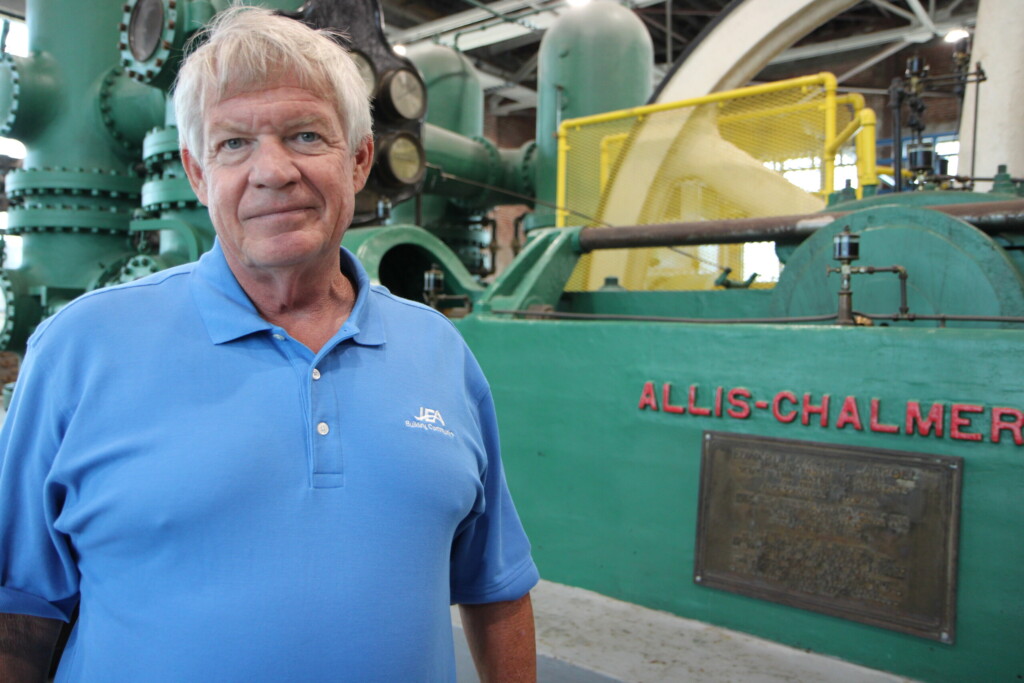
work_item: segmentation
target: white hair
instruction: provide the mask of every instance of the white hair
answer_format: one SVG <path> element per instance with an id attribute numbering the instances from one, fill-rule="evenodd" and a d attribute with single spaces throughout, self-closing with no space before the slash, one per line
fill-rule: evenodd
<path id="1" fill-rule="evenodd" d="M 368 96 L 364 83 L 347 51 L 331 37 L 341 34 L 327 30 L 316 30 L 296 20 L 281 16 L 268 9 L 249 6 L 234 6 L 217 14 L 211 22 L 190 41 L 190 45 L 200 45 L 187 55 L 177 77 L 173 93 L 180 147 L 189 150 L 201 165 L 203 158 L 203 116 L 207 107 L 235 95 L 266 89 L 287 80 L 296 80 L 298 84 L 334 106 L 353 151 L 372 134 L 372 121 Z"/>

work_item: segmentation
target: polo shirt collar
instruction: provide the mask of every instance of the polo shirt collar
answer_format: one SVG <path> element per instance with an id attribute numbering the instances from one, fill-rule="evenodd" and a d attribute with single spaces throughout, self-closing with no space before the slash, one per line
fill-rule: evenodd
<path id="1" fill-rule="evenodd" d="M 226 343 L 254 333 L 273 330 L 274 326 L 261 317 L 231 271 L 218 240 L 215 240 L 212 249 L 201 256 L 193 272 L 191 289 L 201 317 L 213 344 Z M 380 345 L 386 341 L 380 312 L 370 295 L 371 285 L 368 274 L 351 252 L 341 247 L 341 268 L 357 288 L 357 297 L 351 313 L 331 344 L 348 337 L 360 345 Z"/>

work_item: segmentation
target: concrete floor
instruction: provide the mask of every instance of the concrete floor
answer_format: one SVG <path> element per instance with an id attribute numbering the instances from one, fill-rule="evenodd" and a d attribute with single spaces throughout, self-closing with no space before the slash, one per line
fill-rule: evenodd
<path id="1" fill-rule="evenodd" d="M 834 658 L 799 650 L 737 632 L 615 600 L 589 591 L 543 581 L 532 592 L 537 629 L 538 675 L 540 683 L 806 683 L 913 683 L 908 679 L 858 666 Z M 460 627 L 455 637 L 459 683 L 478 683 Z M 458 611 L 453 607 L 453 623 L 459 627 Z"/>
<path id="2" fill-rule="evenodd" d="M 617 683 L 620 679 L 605 676 L 582 667 L 538 654 L 538 682 L 543 683 Z M 463 632 L 461 628 L 456 627 L 454 635 L 457 672 L 457 683 L 479 683 Z"/>

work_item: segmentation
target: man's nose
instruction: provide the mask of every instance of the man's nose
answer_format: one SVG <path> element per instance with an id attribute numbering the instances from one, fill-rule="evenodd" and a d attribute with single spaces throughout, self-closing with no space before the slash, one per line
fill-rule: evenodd
<path id="1" fill-rule="evenodd" d="M 265 139 L 259 141 L 251 159 L 250 176 L 250 182 L 254 185 L 263 187 L 276 188 L 283 187 L 298 180 L 300 176 L 299 171 L 295 164 L 290 151 L 284 142 L 278 139 Z"/>

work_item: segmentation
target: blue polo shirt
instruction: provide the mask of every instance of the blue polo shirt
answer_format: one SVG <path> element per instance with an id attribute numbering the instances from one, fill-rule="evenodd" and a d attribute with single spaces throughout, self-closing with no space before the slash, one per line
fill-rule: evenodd
<path id="1" fill-rule="evenodd" d="M 201 261 L 81 297 L 42 324 L 33 336 L 0 440 L 0 610 L 67 620 L 77 603 L 81 613 L 60 667 L 58 681 L 454 681 L 449 605 L 518 599 L 535 584 L 538 574 L 505 483 L 490 392 L 477 363 L 445 316 L 372 285 L 357 260 L 343 250 L 344 268 L 359 288 L 354 310 L 339 332 L 316 354 L 258 315 L 216 246 Z"/>

